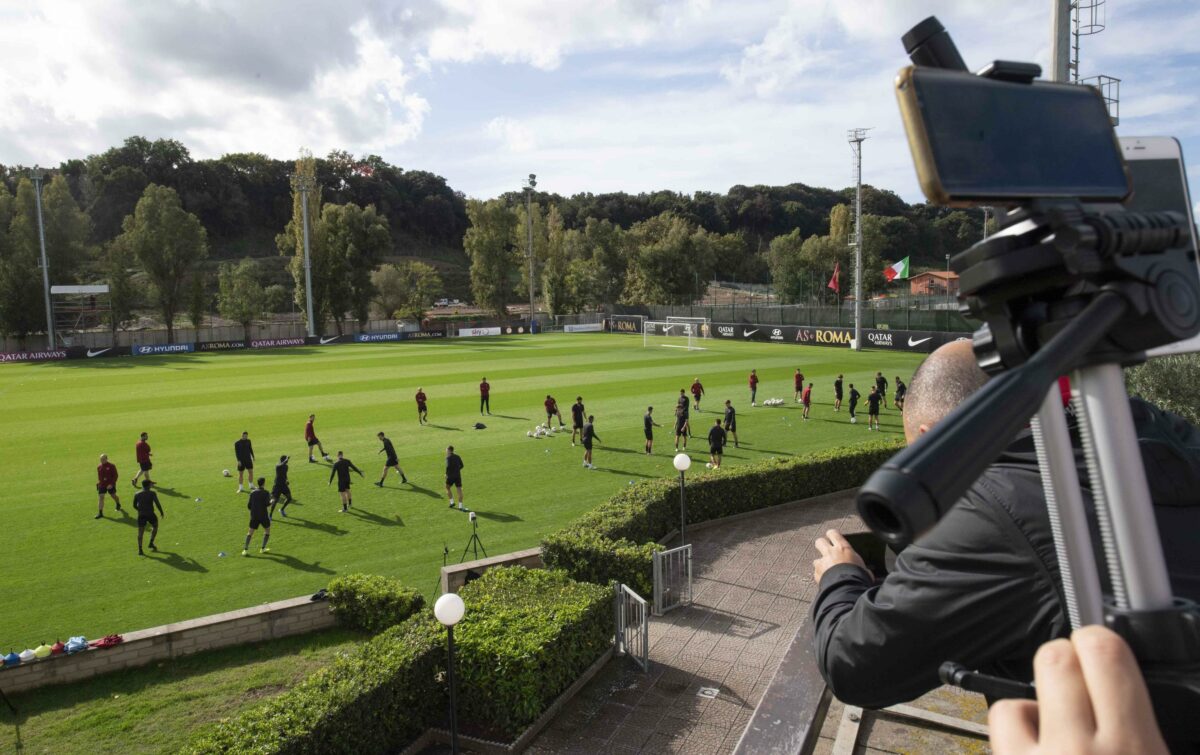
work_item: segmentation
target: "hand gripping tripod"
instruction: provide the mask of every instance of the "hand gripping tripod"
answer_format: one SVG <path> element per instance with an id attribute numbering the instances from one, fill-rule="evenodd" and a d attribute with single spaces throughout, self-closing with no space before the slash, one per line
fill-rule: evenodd
<path id="1" fill-rule="evenodd" d="M 893 544 L 906 544 L 938 521 L 1028 422 L 1032 426 L 1071 627 L 1105 623 L 1130 643 L 1145 675 L 1161 728 L 1169 741 L 1200 742 L 1200 606 L 1172 596 L 1120 365 L 1141 362 L 1147 349 L 1188 337 L 1200 330 L 1200 287 L 1186 219 L 1177 213 L 1130 213 L 1118 207 L 1034 200 L 1006 214 L 1000 232 L 954 257 L 965 307 L 985 323 L 973 337 L 978 362 L 994 379 L 913 444 L 873 473 L 858 495 L 859 514 L 876 533 Z M 1084 505 L 1056 380 L 1071 375 L 1072 395 L 1112 596 L 1103 598 Z M 938 42 L 949 49 L 911 55 L 917 65 L 961 58 L 945 34 Z"/>

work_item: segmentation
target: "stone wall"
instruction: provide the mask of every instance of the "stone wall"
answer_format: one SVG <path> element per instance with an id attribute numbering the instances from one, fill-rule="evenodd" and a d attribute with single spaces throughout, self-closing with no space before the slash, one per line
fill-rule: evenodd
<path id="1" fill-rule="evenodd" d="M 544 568 L 541 556 L 541 547 L 503 554 L 493 557 L 442 567 L 440 587 L 442 593 L 457 592 L 465 583 L 469 572 L 474 572 L 479 575 L 491 568 L 502 566 L 521 566 L 532 569 L 539 569 Z"/>

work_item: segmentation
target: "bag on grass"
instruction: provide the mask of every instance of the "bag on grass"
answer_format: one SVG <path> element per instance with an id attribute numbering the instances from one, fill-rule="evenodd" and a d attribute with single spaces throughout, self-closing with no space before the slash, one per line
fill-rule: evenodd
<path id="1" fill-rule="evenodd" d="M 28 648 L 19 654 L 20 661 L 23 663 L 29 663 L 35 660 L 36 656 L 33 649 L 28 649 Z"/>
<path id="2" fill-rule="evenodd" d="M 44 643 L 33 650 L 36 658 L 40 659 L 50 657 L 52 650 L 51 646 Z"/>
<path id="3" fill-rule="evenodd" d="M 65 647 L 64 643 L 59 639 L 51 648 L 51 655 L 56 656 L 61 655 L 65 653 Z"/>
<path id="4" fill-rule="evenodd" d="M 3 657 L 3 662 L 4 666 L 17 666 L 20 662 L 20 658 L 15 652 L 11 652 Z"/>
<path id="5" fill-rule="evenodd" d="M 121 644 L 123 641 L 123 637 L 118 634 L 111 634 L 89 644 L 93 647 L 101 649 L 108 648 Z"/>
<path id="6" fill-rule="evenodd" d="M 85 637 L 82 636 L 70 637 L 64 649 L 67 654 L 73 654 L 88 649 L 88 642 Z"/>

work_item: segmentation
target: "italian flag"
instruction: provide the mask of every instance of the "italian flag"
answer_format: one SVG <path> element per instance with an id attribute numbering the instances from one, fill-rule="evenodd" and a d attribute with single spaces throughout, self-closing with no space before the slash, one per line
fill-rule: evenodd
<path id="1" fill-rule="evenodd" d="M 898 278 L 903 279 L 909 277 L 909 257 L 906 257 L 884 270 L 885 277 L 889 282 Z"/>

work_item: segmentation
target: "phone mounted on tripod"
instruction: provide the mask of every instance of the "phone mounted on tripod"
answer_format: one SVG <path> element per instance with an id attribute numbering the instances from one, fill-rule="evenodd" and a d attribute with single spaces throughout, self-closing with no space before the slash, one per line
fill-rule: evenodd
<path id="1" fill-rule="evenodd" d="M 1200 281 L 1187 218 L 1178 212 L 1127 212 L 1119 204 L 1130 192 L 1129 175 L 1102 97 L 1091 87 L 1038 82 L 1039 66 L 998 60 L 976 75 L 970 73 L 945 29 L 931 16 L 902 38 L 913 64 L 897 77 L 897 96 L 921 186 L 932 202 L 953 206 L 1004 206 L 997 233 L 953 257 L 963 308 L 985 324 L 972 337 L 977 361 L 992 377 L 988 384 L 872 475 L 857 495 L 860 515 L 882 539 L 903 546 L 937 523 L 1027 424 L 1032 427 L 1071 627 L 1105 623 L 1126 638 L 1142 666 L 1160 724 L 1168 740 L 1200 743 L 1200 610 L 1194 603 L 1173 598 L 1124 384 L 1122 366 L 1142 362 L 1148 349 L 1188 338 L 1200 331 Z M 1072 397 L 1111 596 L 1101 595 L 1098 567 L 1057 380 L 1070 374 Z"/>

